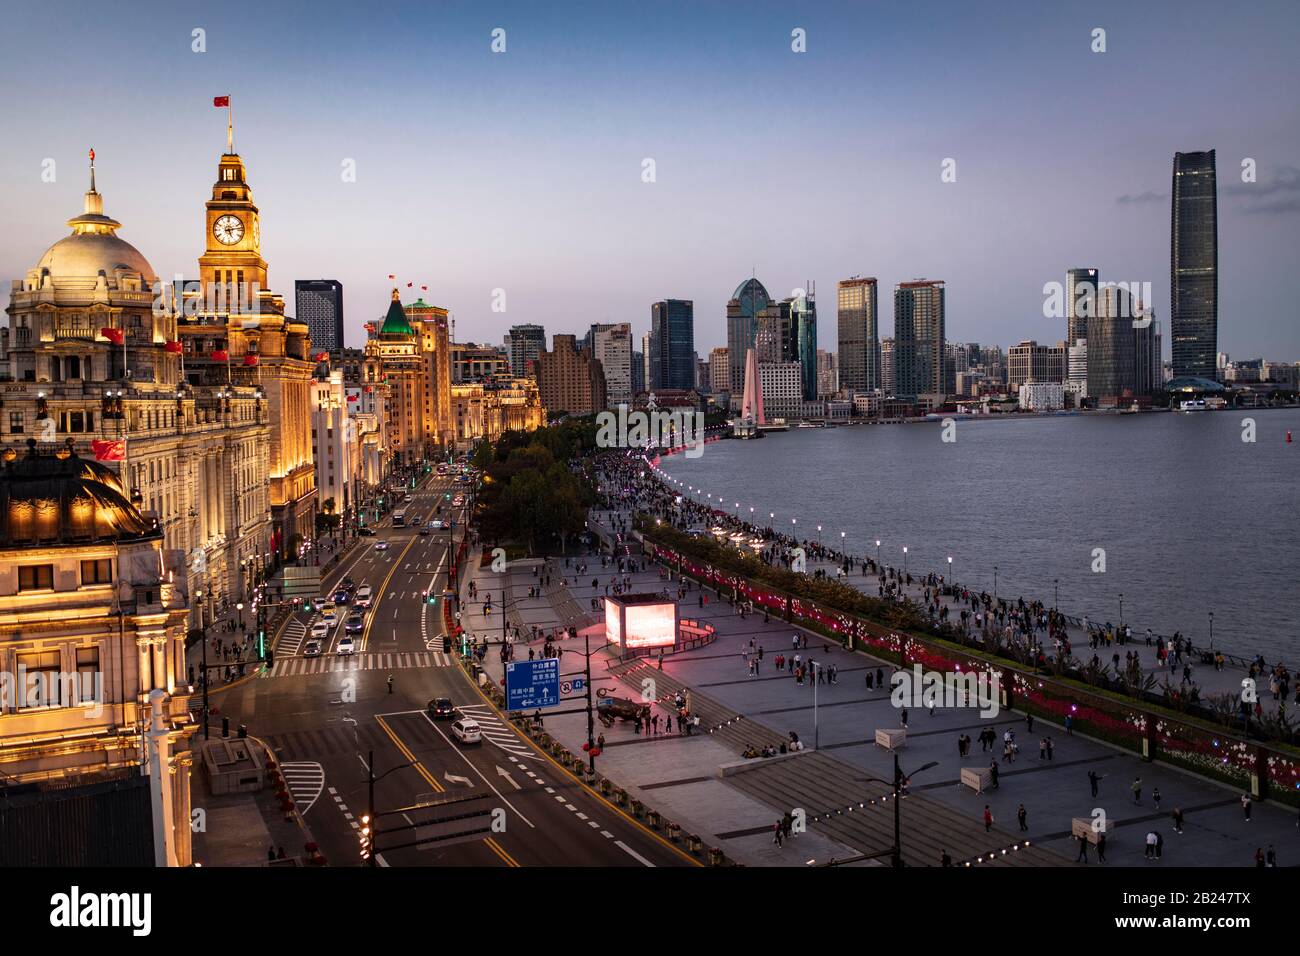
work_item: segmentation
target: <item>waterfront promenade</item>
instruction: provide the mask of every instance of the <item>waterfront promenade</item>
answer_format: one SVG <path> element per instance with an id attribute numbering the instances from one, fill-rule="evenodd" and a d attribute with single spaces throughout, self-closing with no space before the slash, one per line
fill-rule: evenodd
<path id="1" fill-rule="evenodd" d="M 629 722 L 596 729 L 607 740 L 598 767 L 643 802 L 750 865 L 813 865 L 880 854 L 892 844 L 892 805 L 887 799 L 893 756 L 873 743 L 875 728 L 898 728 L 902 716 L 879 685 L 866 689 L 866 673 L 890 673 L 890 664 L 863 653 L 852 653 L 784 621 L 739 613 L 712 591 L 703 607 L 697 586 L 681 601 L 681 614 L 714 624 L 718 640 L 700 649 L 666 656 L 662 673 L 641 661 L 622 665 L 604 651 L 592 659 L 594 686 L 616 695 L 636 697 L 646 677 L 669 706 L 659 705 L 660 734 L 638 734 Z M 1277 804 L 1254 804 L 1247 822 L 1239 792 L 1167 765 L 1147 763 L 1132 754 L 1036 719 L 1030 731 L 1022 714 L 1004 712 L 987 721 L 970 709 L 910 712 L 901 766 L 906 774 L 933 760 L 938 765 L 914 777 L 901 809 L 904 856 L 909 865 L 938 865 L 942 849 L 959 865 L 994 853 L 997 862 L 1075 865 L 1079 845 L 1070 837 L 1071 819 L 1103 810 L 1114 826 L 1107 841 L 1107 866 L 1250 866 L 1258 849 L 1274 848 L 1281 866 L 1300 860 L 1296 811 Z M 548 636 L 561 626 L 582 626 L 617 574 L 611 559 L 591 556 L 583 573 L 552 558 L 550 587 L 541 588 L 528 562 L 515 562 L 503 576 L 479 567 L 474 573 L 480 589 L 504 590 L 510 605 L 510 626 L 519 626 L 525 639 L 514 648 L 516 659 L 542 651 L 543 641 L 526 642 L 533 626 Z M 674 692 L 691 688 L 695 708 L 716 732 L 687 737 L 662 732 Z M 837 671 L 836 682 L 798 685 L 788 670 L 775 670 L 774 657 L 799 653 Z M 677 591 L 668 570 L 648 564 L 632 544 L 630 591 Z M 500 604 L 486 617 L 478 601 L 464 605 L 462 621 L 476 639 L 501 640 Z M 808 812 L 811 831 L 778 848 L 772 841 L 772 823 L 794 807 Z M 546 729 L 577 753 L 587 736 L 585 715 L 546 717 Z M 978 794 L 958 783 L 962 767 L 986 767 L 994 759 L 1000 764 L 999 788 Z M 786 739 L 793 730 L 808 749 L 797 755 L 744 761 L 740 751 Z M 580 670 L 582 641 L 559 640 L 563 674 Z M 602 513 L 591 526 L 610 543 L 629 512 Z M 1015 731 L 1020 751 L 1013 762 L 1001 760 L 1001 734 Z M 990 725 L 999 736 L 996 753 L 984 753 L 975 737 Z M 502 666 L 495 642 L 484 663 L 494 680 L 501 680 Z M 1161 834 L 1161 859 L 1146 858 L 1146 833 Z M 960 758 L 956 741 L 962 733 L 974 738 L 969 756 Z M 1184 812 L 1183 834 L 1174 833 L 1170 814 L 1176 806 Z M 1039 740 L 1052 737 L 1052 760 L 1039 760 Z M 1090 793 L 1089 770 L 1100 776 L 1098 797 Z M 795 634 L 807 637 L 807 649 L 791 650 Z M 995 821 L 987 834 L 982 814 L 986 803 Z M 760 645 L 764 651 L 754 676 L 749 669 Z M 1027 828 L 1022 831 L 1016 814 L 1023 803 Z M 1140 804 L 1130 788 L 1141 779 Z M 1161 792 L 1159 809 L 1153 804 L 1153 787 Z"/>

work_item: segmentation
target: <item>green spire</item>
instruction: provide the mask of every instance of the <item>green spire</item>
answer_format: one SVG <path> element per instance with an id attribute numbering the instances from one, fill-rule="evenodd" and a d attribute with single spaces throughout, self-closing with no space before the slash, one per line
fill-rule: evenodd
<path id="1" fill-rule="evenodd" d="M 395 335 L 414 336 L 415 332 L 409 323 L 400 300 L 398 289 L 394 288 L 392 294 L 392 300 L 380 331 L 380 335 Z"/>

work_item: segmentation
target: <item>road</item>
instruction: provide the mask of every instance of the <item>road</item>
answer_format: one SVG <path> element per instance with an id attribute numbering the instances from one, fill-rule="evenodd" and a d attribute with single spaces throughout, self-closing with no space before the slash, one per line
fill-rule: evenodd
<path id="1" fill-rule="evenodd" d="M 404 503 L 408 527 L 393 528 L 390 516 L 321 582 L 326 593 L 345 577 L 374 588 L 374 599 L 354 656 L 336 655 L 342 627 L 333 628 L 320 658 L 300 655 L 316 614 L 295 614 L 280 636 L 273 671 L 215 692 L 223 713 L 272 746 L 300 809 L 330 865 L 361 865 L 357 827 L 368 806 L 367 761 L 374 752 L 378 830 L 376 863 L 387 866 L 543 866 L 547 865 L 646 866 L 694 865 L 693 859 L 604 802 L 513 730 L 486 702 L 443 645 L 442 608 L 424 598 L 447 587 L 452 535 L 447 529 L 418 535 L 418 519 L 455 517 L 458 530 L 464 514 L 452 501 L 466 486 L 433 475 Z M 428 701 L 445 696 L 484 727 L 482 744 L 462 745 L 451 736 L 448 720 L 435 722 L 425 711 Z M 352 608 L 339 607 L 340 623 Z"/>

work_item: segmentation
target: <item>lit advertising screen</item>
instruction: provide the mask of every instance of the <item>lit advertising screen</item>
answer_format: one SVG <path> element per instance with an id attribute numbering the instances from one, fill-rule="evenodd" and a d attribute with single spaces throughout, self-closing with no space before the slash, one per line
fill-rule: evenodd
<path id="1" fill-rule="evenodd" d="M 631 648 L 673 646 L 675 642 L 676 609 L 674 604 L 666 602 L 662 604 L 648 605 L 634 605 L 625 607 L 626 621 L 626 647 Z"/>
<path id="2" fill-rule="evenodd" d="M 622 647 L 622 633 L 620 617 L 620 607 L 614 602 L 606 600 L 605 605 L 606 639 Z"/>

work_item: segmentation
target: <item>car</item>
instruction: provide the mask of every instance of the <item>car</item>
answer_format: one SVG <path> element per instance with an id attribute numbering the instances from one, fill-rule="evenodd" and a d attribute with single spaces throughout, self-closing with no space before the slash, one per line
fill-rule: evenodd
<path id="1" fill-rule="evenodd" d="M 472 744 L 481 743 L 482 737 L 480 725 L 474 720 L 462 717 L 451 724 L 451 733 L 457 740 L 464 744 Z"/>
<path id="2" fill-rule="evenodd" d="M 350 635 L 346 635 L 339 639 L 336 651 L 337 655 L 342 656 L 351 655 L 355 653 L 355 645 L 353 639 Z"/>
<path id="3" fill-rule="evenodd" d="M 337 604 L 344 605 L 349 603 L 351 596 L 350 592 L 347 588 L 341 587 L 332 594 L 332 600 Z"/>
<path id="4" fill-rule="evenodd" d="M 345 576 L 340 583 L 340 587 L 346 588 L 350 590 L 355 587 L 355 581 L 349 576 Z"/>
<path id="5" fill-rule="evenodd" d="M 332 625 L 337 622 L 337 606 L 331 601 L 325 600 L 319 603 L 318 608 L 320 614 L 324 621 Z"/>
<path id="6" fill-rule="evenodd" d="M 304 657 L 317 657 L 321 655 L 322 649 L 322 643 L 318 640 L 313 639 L 306 642 L 303 651 Z"/>
<path id="7" fill-rule="evenodd" d="M 457 495 L 453 500 L 453 505 L 457 506 L 461 506 L 465 504 L 465 499 L 463 495 Z"/>
<path id="8" fill-rule="evenodd" d="M 357 534 L 360 536 L 375 536 L 376 532 L 373 528 L 367 527 L 362 527 L 357 530 Z"/>
<path id="9" fill-rule="evenodd" d="M 434 530 L 441 530 L 444 526 L 443 521 L 439 519 L 435 519 L 430 522 L 429 526 Z"/>
<path id="10" fill-rule="evenodd" d="M 419 535 L 424 536 L 431 534 L 431 525 L 422 525 L 419 529 Z"/>
<path id="11" fill-rule="evenodd" d="M 362 632 L 364 630 L 365 620 L 363 616 L 359 614 L 353 614 L 346 619 L 344 625 L 344 630 L 346 634 L 353 634 Z"/>
<path id="12" fill-rule="evenodd" d="M 374 549 L 378 551 L 387 551 L 389 547 L 388 543 L 385 539 L 375 542 Z"/>
<path id="13" fill-rule="evenodd" d="M 330 624 L 323 620 L 314 623 L 311 628 L 310 637 L 314 640 L 322 640 L 328 638 L 330 631 Z"/>
<path id="14" fill-rule="evenodd" d="M 404 498 L 404 502 L 412 502 L 414 499 L 412 494 L 407 493 Z"/>
<path id="15" fill-rule="evenodd" d="M 459 713 L 454 706 L 449 698 L 441 697 L 430 700 L 427 705 L 427 714 L 435 720 L 452 719 L 459 717 Z"/>
<path id="16" fill-rule="evenodd" d="M 356 591 L 354 602 L 357 607 L 364 608 L 369 608 L 372 602 L 373 594 L 372 588 L 367 584 L 362 584 Z"/>

